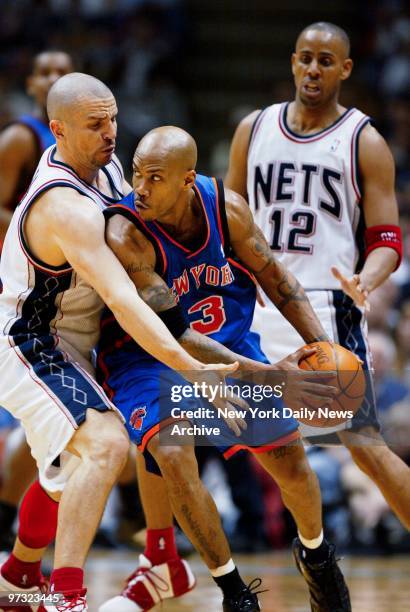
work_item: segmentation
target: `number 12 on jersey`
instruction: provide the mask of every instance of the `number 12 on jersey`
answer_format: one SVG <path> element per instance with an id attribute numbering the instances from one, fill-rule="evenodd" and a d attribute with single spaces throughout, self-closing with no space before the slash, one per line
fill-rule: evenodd
<path id="1" fill-rule="evenodd" d="M 285 251 L 312 254 L 314 246 L 305 243 L 304 239 L 314 235 L 316 228 L 316 214 L 312 211 L 301 210 L 292 212 L 288 224 L 284 221 L 287 211 L 282 208 L 275 208 L 272 213 L 270 220 L 272 227 L 272 237 L 270 245 L 272 250 L 281 252 Z"/>

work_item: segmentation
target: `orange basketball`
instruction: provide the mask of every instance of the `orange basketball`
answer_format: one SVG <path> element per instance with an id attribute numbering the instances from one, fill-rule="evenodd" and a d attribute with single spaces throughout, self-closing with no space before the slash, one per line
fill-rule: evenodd
<path id="1" fill-rule="evenodd" d="M 352 352 L 337 344 L 331 344 L 327 342 L 316 342 L 305 346 L 305 348 L 317 348 L 317 352 L 310 357 L 302 359 L 299 363 L 300 369 L 320 371 L 336 371 L 336 380 L 328 383 L 338 387 L 339 391 L 330 405 L 325 405 L 319 408 L 306 405 L 308 410 L 315 410 L 315 414 L 297 419 L 304 423 L 318 427 L 330 427 L 344 422 L 351 418 L 357 412 L 361 405 L 364 397 L 366 386 L 365 374 L 360 363 L 357 358 Z"/>

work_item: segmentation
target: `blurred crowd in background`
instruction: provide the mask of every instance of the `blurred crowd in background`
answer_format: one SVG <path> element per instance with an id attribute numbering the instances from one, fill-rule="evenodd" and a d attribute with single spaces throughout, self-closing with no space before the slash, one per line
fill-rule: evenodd
<path id="1" fill-rule="evenodd" d="M 31 102 L 25 91 L 25 79 L 31 70 L 33 56 L 42 49 L 60 49 L 71 53 L 77 69 L 97 76 L 111 87 L 118 101 L 119 115 L 118 155 L 127 169 L 137 140 L 151 128 L 163 124 L 174 124 L 198 132 L 189 81 L 183 71 L 195 42 L 195 30 L 190 22 L 190 3 L 174 0 L 3 0 L 1 4 L 0 29 L 3 50 L 0 56 L 0 128 L 30 109 Z M 410 55 L 410 15 L 403 1 L 362 2 L 359 9 L 360 35 L 353 38 L 354 75 L 346 87 L 342 102 L 354 105 L 374 117 L 376 126 L 386 139 L 395 158 L 397 195 L 404 239 L 404 260 L 399 270 L 370 296 L 369 329 L 374 361 L 376 392 L 384 436 L 398 454 L 410 464 L 410 109 L 409 105 Z M 389 510 L 379 491 L 365 475 L 356 468 L 345 449 L 338 447 L 312 447 L 308 454 L 321 482 L 326 527 L 340 548 L 350 551 L 386 553 L 410 549 L 410 539 Z M 287 544 L 293 534 L 290 520 L 272 483 L 246 454 L 226 464 L 208 447 L 198 453 L 204 477 L 216 499 L 235 550 L 256 551 L 279 548 Z M 239 105 L 226 115 L 220 138 L 201 160 L 200 171 L 222 173 L 226 167 L 229 142 L 236 124 L 250 108 Z M 124 522 L 131 526 L 122 542 L 136 543 L 130 533 L 139 526 L 132 516 L 117 516 L 115 493 L 103 520 L 103 528 L 109 535 L 105 541 L 114 544 Z M 272 73 L 272 89 L 266 92 L 266 105 L 284 100 L 293 94 L 290 72 L 288 82 L 276 82 Z M 1 435 L 4 439 L 11 423 L 4 414 Z"/>

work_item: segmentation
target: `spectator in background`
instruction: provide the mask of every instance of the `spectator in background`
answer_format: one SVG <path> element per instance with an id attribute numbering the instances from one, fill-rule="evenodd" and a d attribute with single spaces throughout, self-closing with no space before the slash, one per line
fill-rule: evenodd
<path id="1" fill-rule="evenodd" d="M 378 552 L 408 552 L 410 548 L 410 536 L 390 510 L 377 488 L 351 461 L 346 461 L 341 468 L 341 481 L 347 497 L 351 518 L 351 539 L 349 548 L 360 549 L 367 553 L 372 548 Z M 382 415 L 382 426 L 386 442 L 406 464 L 410 466 L 410 395 L 403 400 L 395 404 Z"/>
<path id="2" fill-rule="evenodd" d="M 395 332 L 399 356 L 398 361 L 399 365 L 399 369 L 402 379 L 409 388 L 410 386 L 410 300 L 406 300 L 401 306 L 399 318 Z"/>
<path id="3" fill-rule="evenodd" d="M 71 58 L 67 53 L 60 51 L 46 51 L 34 56 L 31 74 L 27 77 L 27 93 L 34 99 L 34 106 L 31 114 L 18 117 L 15 122 L 4 129 L 0 136 L 0 250 L 13 211 L 30 184 L 35 169 L 42 153 L 47 147 L 53 145 L 55 140 L 48 126 L 46 103 L 47 95 L 50 88 L 58 78 L 73 71 L 73 64 Z"/>
<path id="4" fill-rule="evenodd" d="M 378 409 L 382 412 L 388 411 L 391 406 L 397 402 L 402 400 L 408 393 L 408 389 L 395 374 L 394 370 L 397 358 L 397 351 L 394 342 L 386 332 L 378 330 L 369 331 L 368 339 L 373 360 L 375 390 Z"/>
<path id="5" fill-rule="evenodd" d="M 384 429 L 387 441 L 390 445 L 395 447 L 397 454 L 410 466 L 410 394 L 403 400 L 395 404 L 384 417 Z"/>
<path id="6" fill-rule="evenodd" d="M 367 320 L 370 329 L 375 329 L 384 330 L 388 332 L 392 327 L 394 323 L 394 319 L 392 315 L 392 310 L 398 294 L 398 289 L 390 277 L 383 284 L 372 291 L 368 297 L 368 301 L 370 308 L 367 314 Z"/>

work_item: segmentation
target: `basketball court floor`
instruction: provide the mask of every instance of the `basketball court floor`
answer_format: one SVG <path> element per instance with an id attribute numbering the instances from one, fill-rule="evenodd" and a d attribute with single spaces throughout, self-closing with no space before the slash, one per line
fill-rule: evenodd
<path id="1" fill-rule="evenodd" d="M 394 556 L 390 557 L 346 557 L 340 562 L 350 587 L 353 612 L 403 612 L 410 611 L 410 556 Z M 235 559 L 244 578 L 249 581 L 256 577 L 262 578 L 263 582 L 261 588 L 269 590 L 260 596 L 263 612 L 310 612 L 306 587 L 302 577 L 298 574 L 290 554 L 285 552 L 259 555 L 235 555 Z M 119 593 L 124 578 L 136 568 L 137 553 L 118 551 L 101 552 L 93 550 L 90 555 L 86 568 L 86 579 L 88 590 L 90 612 L 97 612 L 99 605 L 108 598 Z M 192 592 L 179 599 L 166 601 L 155 608 L 155 612 L 221 612 L 221 597 L 219 591 L 210 578 L 206 568 L 197 556 L 192 556 L 189 560 L 197 579 L 197 586 Z"/>

